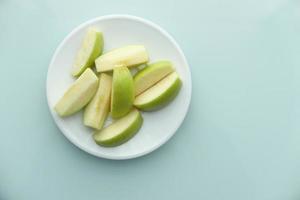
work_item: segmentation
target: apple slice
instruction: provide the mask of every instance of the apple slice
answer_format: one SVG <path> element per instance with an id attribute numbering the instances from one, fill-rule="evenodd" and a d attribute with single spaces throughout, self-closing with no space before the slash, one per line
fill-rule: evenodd
<path id="1" fill-rule="evenodd" d="M 147 90 L 135 98 L 134 105 L 138 108 L 145 111 L 150 111 L 158 109 L 166 105 L 174 98 L 175 98 L 179 91 L 181 87 L 181 81 L 177 73 L 176 72 L 172 72 L 172 73 L 168 75 L 163 79 Z"/>
<path id="2" fill-rule="evenodd" d="M 73 67 L 72 74 L 74 76 L 78 76 L 87 68 L 92 66 L 93 65 L 96 58 L 101 55 L 103 48 L 103 36 L 101 32 L 100 32 L 95 28 L 89 28 L 83 40 L 82 45 L 80 49 L 77 54 Z"/>
<path id="3" fill-rule="evenodd" d="M 99 145 L 107 147 L 112 147 L 120 145 L 124 143 L 130 139 L 137 133 L 141 126 L 143 122 L 143 119 L 140 113 L 137 109 L 132 109 L 127 115 L 119 119 L 113 123 L 101 130 L 94 133 L 93 137 L 96 143 Z"/>
<path id="4" fill-rule="evenodd" d="M 97 71 L 99 72 L 110 71 L 114 68 L 118 66 L 122 66 L 129 67 L 135 66 L 148 62 L 148 55 L 146 50 L 144 46 L 140 45 L 129 45 L 131 46 L 127 46 L 113 50 L 105 54 L 104 54 L 97 58 L 95 62 Z"/>
<path id="5" fill-rule="evenodd" d="M 83 117 L 84 125 L 100 130 L 103 126 L 104 122 L 108 115 L 110 106 L 110 101 L 112 82 L 112 77 L 104 73 L 101 73 L 99 77 L 99 84 L 98 89 L 95 95 L 85 109 Z"/>
<path id="6" fill-rule="evenodd" d="M 150 64 L 140 71 L 134 76 L 134 80 L 135 94 L 136 96 L 140 94 L 152 86 L 160 80 L 169 74 L 174 71 L 174 70 L 170 61 L 160 61 Z"/>
<path id="7" fill-rule="evenodd" d="M 89 68 L 84 71 L 84 72 L 69 88 L 55 106 L 54 108 L 57 113 L 62 117 L 71 115 L 78 111 L 86 105 L 92 98 L 97 90 L 98 84 L 98 78 L 90 68 Z"/>
<path id="8" fill-rule="evenodd" d="M 114 118 L 119 118 L 127 114 L 131 109 L 133 104 L 134 98 L 134 88 L 132 75 L 127 67 L 116 67 L 118 68 L 114 68 L 113 73 L 112 89 L 111 102 L 111 116 Z"/>

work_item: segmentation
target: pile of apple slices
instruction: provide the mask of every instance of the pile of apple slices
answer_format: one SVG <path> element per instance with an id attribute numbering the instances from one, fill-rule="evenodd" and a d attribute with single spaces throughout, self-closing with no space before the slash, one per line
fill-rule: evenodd
<path id="1" fill-rule="evenodd" d="M 84 108 L 83 119 L 84 125 L 95 129 L 93 137 L 96 143 L 101 146 L 110 147 L 116 146 L 124 143 L 134 136 L 142 126 L 143 120 L 141 113 L 137 110 L 148 111 L 152 111 L 163 107 L 176 97 L 181 87 L 181 81 L 177 73 L 175 72 L 171 62 L 167 61 L 159 61 L 151 64 L 147 64 L 149 60 L 148 54 L 144 46 L 140 45 L 133 45 L 127 46 L 110 51 L 102 55 L 103 47 L 103 34 L 95 28 L 89 28 L 83 40 L 81 48 L 76 57 L 72 71 L 72 75 L 77 78 L 54 107 L 55 111 L 62 117 L 70 116 Z M 144 68 L 140 70 L 133 76 L 129 69 L 146 64 Z M 115 122 L 103 128 L 106 119 L 109 113 Z M 91 68 L 96 65 L 96 74 Z"/>

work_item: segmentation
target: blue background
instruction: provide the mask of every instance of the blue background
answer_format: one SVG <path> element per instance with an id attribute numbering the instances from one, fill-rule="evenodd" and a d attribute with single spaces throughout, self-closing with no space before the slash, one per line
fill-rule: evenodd
<path id="1" fill-rule="evenodd" d="M 82 199 L 132 200 L 137 199 L 149 200 L 159 199 L 252 200 L 295 200 L 300 198 L 300 67 L 300 2 L 296 0 L 201 0 L 167 1 L 157 0 L 146 1 L 136 0 L 120 1 L 110 0 L 74 1 L 48 0 L 44 1 L 32 0 L 0 0 L 0 62 L 1 66 L 0 89 L 1 93 L 0 104 L 0 200 L 67 199 L 77 200 Z M 72 145 L 60 132 L 52 119 L 47 106 L 45 87 L 48 64 L 56 48 L 61 41 L 73 28 L 92 17 L 115 13 L 131 14 L 146 18 L 160 25 L 173 35 L 184 51 L 190 64 L 193 81 L 193 93 L 190 111 L 178 132 L 169 142 L 158 150 L 148 155 L 137 159 L 125 161 L 111 161 L 90 156 Z"/>

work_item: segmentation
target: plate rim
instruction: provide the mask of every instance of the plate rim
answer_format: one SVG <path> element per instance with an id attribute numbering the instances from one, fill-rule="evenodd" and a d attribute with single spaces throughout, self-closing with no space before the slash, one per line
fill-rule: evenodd
<path id="1" fill-rule="evenodd" d="M 52 57 L 47 71 L 46 86 L 46 93 L 48 108 L 54 120 L 56 125 L 59 129 L 62 134 L 74 145 L 78 148 L 90 154 L 99 158 L 114 160 L 124 160 L 131 159 L 143 156 L 148 154 L 154 151 L 163 145 L 173 137 L 182 124 L 187 114 L 190 107 L 191 102 L 192 90 L 192 84 L 191 71 L 187 59 L 179 45 L 173 37 L 165 30 L 161 27 L 155 23 L 147 19 L 140 17 L 132 15 L 124 14 L 112 14 L 106 15 L 96 17 L 88 20 L 75 27 L 72 31 L 67 34 L 57 47 Z M 58 121 L 54 115 L 54 112 L 50 105 L 49 100 L 49 74 L 50 68 L 53 64 L 56 59 L 57 55 L 60 50 L 71 36 L 82 28 L 89 24 L 91 24 L 97 21 L 106 20 L 109 19 L 127 19 L 139 22 L 147 25 L 156 30 L 166 37 L 174 46 L 181 56 L 187 68 L 187 77 L 186 81 L 188 82 L 189 87 L 187 87 L 188 93 L 187 97 L 188 101 L 185 111 L 184 110 L 184 115 L 181 120 L 176 126 L 173 132 L 166 137 L 162 142 L 156 144 L 151 148 L 145 151 L 130 155 L 126 156 L 111 155 L 109 156 L 89 149 L 65 133 L 66 131 L 64 127 Z"/>

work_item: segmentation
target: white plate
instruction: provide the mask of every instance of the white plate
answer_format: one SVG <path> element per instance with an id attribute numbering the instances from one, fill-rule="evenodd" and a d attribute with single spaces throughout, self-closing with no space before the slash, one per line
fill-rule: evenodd
<path id="1" fill-rule="evenodd" d="M 179 46 L 169 34 L 157 25 L 147 20 L 133 16 L 123 15 L 110 15 L 93 19 L 82 24 L 73 30 L 61 43 L 56 50 L 49 66 L 47 77 L 47 96 L 49 108 L 56 123 L 64 135 L 74 144 L 81 149 L 93 155 L 104 158 L 111 159 L 128 159 L 138 157 L 149 153 L 161 146 L 172 137 L 183 121 L 189 107 L 191 96 L 191 76 L 187 61 L 182 51 Z M 98 146 L 93 140 L 92 135 L 92 130 L 83 126 L 82 119 L 82 112 L 67 118 L 61 118 L 54 112 L 53 108 L 55 104 L 69 86 L 75 80 L 70 74 L 70 72 L 75 55 L 80 45 L 86 29 L 91 26 L 95 26 L 104 33 L 104 52 L 114 48 L 132 44 L 141 44 L 145 46 L 148 51 L 150 58 L 150 62 L 165 59 L 172 61 L 183 82 L 180 92 L 173 102 L 159 111 L 143 113 L 144 122 L 139 132 L 130 140 L 126 143 L 120 146 L 112 148 L 106 148 Z"/>

